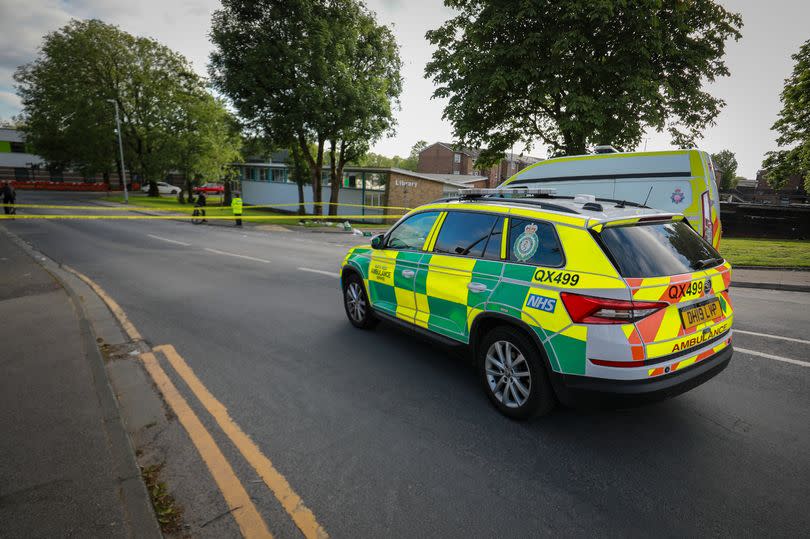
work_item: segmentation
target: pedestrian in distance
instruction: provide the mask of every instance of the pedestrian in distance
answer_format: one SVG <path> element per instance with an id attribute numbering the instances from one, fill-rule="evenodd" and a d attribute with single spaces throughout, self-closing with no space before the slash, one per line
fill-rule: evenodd
<path id="1" fill-rule="evenodd" d="M 235 192 L 233 196 L 231 206 L 237 227 L 242 227 L 242 222 L 243 202 L 241 196 L 239 192 Z"/>
<path id="2" fill-rule="evenodd" d="M 200 217 L 202 218 L 195 222 L 195 224 L 200 223 L 205 223 L 207 222 L 205 209 L 207 201 L 204 193 L 201 191 L 197 198 L 194 208 L 193 217 Z"/>
<path id="3" fill-rule="evenodd" d="M 9 181 L 5 181 L 2 188 L 2 195 L 4 211 L 5 215 L 12 215 L 16 213 L 15 208 L 11 205 L 15 204 L 16 198 L 16 193 L 13 187 Z"/>

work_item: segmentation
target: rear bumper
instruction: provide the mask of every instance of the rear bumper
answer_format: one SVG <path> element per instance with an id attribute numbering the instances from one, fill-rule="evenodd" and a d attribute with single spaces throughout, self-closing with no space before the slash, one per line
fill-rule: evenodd
<path id="1" fill-rule="evenodd" d="M 643 380 L 618 380 L 552 373 L 552 384 L 559 399 L 565 405 L 577 407 L 612 406 L 634 406 L 670 398 L 683 393 L 707 381 L 721 372 L 730 362 L 734 348 L 730 345 L 719 352 L 695 365 L 671 374 Z"/>

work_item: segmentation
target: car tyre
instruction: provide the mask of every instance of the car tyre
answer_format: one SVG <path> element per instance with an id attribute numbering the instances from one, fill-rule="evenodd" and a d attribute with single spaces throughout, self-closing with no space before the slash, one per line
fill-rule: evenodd
<path id="1" fill-rule="evenodd" d="M 373 315 L 363 281 L 357 274 L 352 272 L 347 275 L 344 279 L 343 290 L 344 307 L 348 318 L 351 324 L 356 327 L 362 329 L 371 329 L 378 323 L 378 319 Z"/>
<path id="2" fill-rule="evenodd" d="M 477 364 L 482 384 L 489 399 L 500 412 L 510 418 L 523 420 L 548 414 L 556 406 L 556 399 L 548 377 L 544 361 L 536 345 L 524 332 L 510 326 L 500 326 L 491 330 L 485 335 L 477 348 Z"/>

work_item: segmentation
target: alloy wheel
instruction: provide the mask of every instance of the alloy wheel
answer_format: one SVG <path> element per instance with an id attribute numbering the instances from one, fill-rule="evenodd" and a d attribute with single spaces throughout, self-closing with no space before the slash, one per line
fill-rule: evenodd
<path id="1" fill-rule="evenodd" d="M 518 408 L 524 405 L 531 394 L 532 378 L 528 363 L 524 355 L 514 344 L 504 340 L 495 341 L 489 348 L 485 358 L 486 379 L 491 392 L 499 402 L 509 408 Z"/>
<path id="2" fill-rule="evenodd" d="M 366 315 L 366 303 L 363 291 L 358 282 L 354 281 L 349 283 L 346 289 L 345 298 L 348 312 L 354 322 L 362 323 Z"/>

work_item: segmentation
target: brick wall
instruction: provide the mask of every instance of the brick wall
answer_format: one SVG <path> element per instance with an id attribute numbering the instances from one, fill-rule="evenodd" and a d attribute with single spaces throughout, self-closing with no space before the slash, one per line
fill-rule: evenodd
<path id="1" fill-rule="evenodd" d="M 453 174 L 453 158 L 454 152 L 439 144 L 433 144 L 420 153 L 417 168 L 417 172 L 448 174 Z"/>
<path id="2" fill-rule="evenodd" d="M 442 197 L 444 185 L 441 183 L 396 173 L 391 172 L 386 190 L 386 206 L 406 207 L 413 208 L 432 201 Z M 402 213 L 402 210 L 387 210 L 387 214 L 395 214 Z"/>

